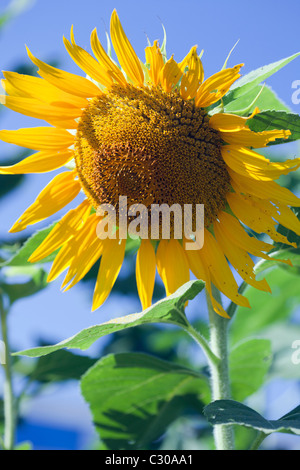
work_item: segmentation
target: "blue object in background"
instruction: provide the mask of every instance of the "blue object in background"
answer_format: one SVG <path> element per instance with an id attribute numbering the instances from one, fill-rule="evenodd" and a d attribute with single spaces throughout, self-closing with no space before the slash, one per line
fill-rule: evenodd
<path id="1" fill-rule="evenodd" d="M 48 425 L 45 426 L 26 423 L 18 427 L 17 434 L 17 442 L 21 443 L 26 441 L 29 435 L 31 442 L 34 442 L 34 450 L 78 450 L 78 446 L 79 438 L 78 433 L 73 430 L 55 428 Z"/>

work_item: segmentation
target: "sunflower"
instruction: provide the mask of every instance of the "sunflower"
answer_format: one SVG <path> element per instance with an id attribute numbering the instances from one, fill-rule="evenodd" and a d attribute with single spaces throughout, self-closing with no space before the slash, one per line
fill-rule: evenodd
<path id="1" fill-rule="evenodd" d="M 255 279 L 253 256 L 267 259 L 272 245 L 250 235 L 248 229 L 269 235 L 272 240 L 292 245 L 285 236 L 276 231 L 276 224 L 280 223 L 300 235 L 300 223 L 289 206 L 300 206 L 300 200 L 287 189 L 278 185 L 274 180 L 300 167 L 300 158 L 274 164 L 252 149 L 265 147 L 269 142 L 288 137 L 289 131 L 277 130 L 255 133 L 248 128 L 246 117 L 216 111 L 216 105 L 239 77 L 242 64 L 223 69 L 205 80 L 202 63 L 195 45 L 181 62 L 176 62 L 172 56 L 167 60 L 157 41 L 145 48 L 146 66 L 140 61 L 123 30 L 116 11 L 112 12 L 110 28 L 111 39 L 119 65 L 105 51 L 99 40 L 96 29 L 91 33 L 91 46 L 94 56 L 76 44 L 72 28 L 70 41 L 64 38 L 66 50 L 87 76 L 78 76 L 46 64 L 27 51 L 41 78 L 4 71 L 3 85 L 7 94 L 2 97 L 2 103 L 11 110 L 46 121 L 51 126 L 0 131 L 0 137 L 3 141 L 35 150 L 34 154 L 13 166 L 0 168 L 1 174 L 42 173 L 63 168 L 42 191 L 30 207 L 21 216 L 9 231 L 18 232 L 51 216 L 79 197 L 78 205 L 66 213 L 30 257 L 29 262 L 39 262 L 52 253 L 57 252 L 47 280 L 51 282 L 67 270 L 61 289 L 68 290 L 84 277 L 97 260 L 101 259 L 93 300 L 93 310 L 99 308 L 108 297 L 123 264 L 127 240 L 118 238 L 99 239 L 96 234 L 99 218 L 95 209 L 102 203 L 117 205 L 119 196 L 126 195 L 130 203 L 157 204 L 205 204 L 204 244 L 202 250 L 187 250 L 184 243 L 174 237 L 158 240 L 142 239 L 136 255 L 136 277 L 138 294 L 144 309 L 151 305 L 157 269 L 168 296 L 190 279 L 190 271 L 198 278 L 204 280 L 215 311 L 224 317 L 228 315 L 213 296 L 213 285 L 237 305 L 249 306 L 247 298 L 240 294 L 230 264 L 242 279 L 259 290 L 270 291 L 267 281 Z"/>

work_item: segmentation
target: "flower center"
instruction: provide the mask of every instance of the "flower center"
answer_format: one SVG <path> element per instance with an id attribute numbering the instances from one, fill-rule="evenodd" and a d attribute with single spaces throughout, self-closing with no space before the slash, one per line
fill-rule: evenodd
<path id="1" fill-rule="evenodd" d="M 137 88 L 131 85 L 124 87 L 115 85 L 110 91 L 93 99 L 83 113 L 78 126 L 75 148 L 76 166 L 83 189 L 96 208 L 101 204 L 108 203 L 118 208 L 119 196 L 126 196 L 128 204 L 144 204 L 151 212 L 151 204 L 178 204 L 183 208 L 184 204 L 191 204 L 194 210 L 197 204 L 204 204 L 205 218 L 205 225 L 209 226 L 216 218 L 219 211 L 225 207 L 226 195 L 230 189 L 230 179 L 221 152 L 222 141 L 217 131 L 209 126 L 209 116 L 200 108 L 195 107 L 193 102 L 182 99 L 178 92 L 166 93 L 157 87 L 149 88 Z"/>

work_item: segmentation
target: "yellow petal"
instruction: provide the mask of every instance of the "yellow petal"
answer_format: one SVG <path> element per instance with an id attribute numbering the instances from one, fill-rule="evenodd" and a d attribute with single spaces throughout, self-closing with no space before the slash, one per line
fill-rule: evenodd
<path id="1" fill-rule="evenodd" d="M 272 249 L 273 245 L 267 243 L 254 237 L 249 236 L 240 223 L 237 219 L 228 213 L 223 211 L 219 211 L 218 218 L 223 227 L 226 227 L 227 231 L 227 234 L 235 245 L 239 246 L 242 249 L 247 251 L 255 256 L 259 257 L 263 257 L 263 253 L 264 251 L 268 252 Z"/>
<path id="2" fill-rule="evenodd" d="M 235 133 L 227 132 L 220 132 L 221 137 L 226 143 L 231 144 L 248 147 L 259 148 L 265 147 L 268 143 L 276 140 L 277 139 L 287 139 L 291 133 L 290 131 L 286 130 L 274 130 L 256 133 L 247 128 Z"/>
<path id="3" fill-rule="evenodd" d="M 189 266 L 192 272 L 196 277 L 196 278 L 204 281 L 207 292 L 208 291 L 214 310 L 220 315 L 226 318 L 229 318 L 228 314 L 220 304 L 215 299 L 212 292 L 211 278 L 208 267 L 203 261 L 201 254 L 201 250 L 185 250 L 186 256 L 188 260 Z M 188 242 L 191 243 L 191 241 Z"/>
<path id="4" fill-rule="evenodd" d="M 94 293 L 93 304 L 93 311 L 100 307 L 105 301 L 109 295 L 117 278 L 123 262 L 125 253 L 126 240 L 110 239 L 106 239 L 103 247 L 103 251 L 99 270 Z"/>
<path id="5" fill-rule="evenodd" d="M 276 207 L 276 214 L 274 214 L 274 218 L 281 224 L 290 230 L 294 231 L 297 235 L 300 235 L 300 222 L 298 218 L 295 214 L 290 208 L 283 204 L 277 203 L 278 209 Z"/>
<path id="6" fill-rule="evenodd" d="M 134 84 L 138 86 L 143 86 L 144 82 L 144 74 L 139 60 L 123 29 L 115 9 L 112 14 L 111 19 L 110 29 L 112 42 L 120 64 L 122 68 Z"/>
<path id="7" fill-rule="evenodd" d="M 272 162 L 249 149 L 232 146 L 223 146 L 221 152 L 224 160 L 228 166 L 237 173 L 244 176 L 258 180 L 265 181 L 271 181 L 278 178 L 282 175 L 287 174 L 298 169 L 300 166 L 300 159 L 288 160 L 284 162 Z"/>
<path id="8" fill-rule="evenodd" d="M 100 240 L 97 236 L 97 226 L 100 220 L 100 218 L 96 215 L 94 223 L 86 233 L 84 237 L 81 237 L 81 243 L 72 260 L 70 266 L 69 270 L 63 282 L 62 287 L 65 292 L 71 288 L 81 280 L 89 271 L 101 256 L 103 251 L 105 240 Z"/>
<path id="9" fill-rule="evenodd" d="M 258 108 L 256 108 L 251 115 L 247 117 L 242 117 L 234 114 L 224 113 L 217 113 L 210 117 L 209 125 L 215 129 L 221 132 L 237 132 L 248 127 L 246 122 L 253 117 L 253 116 L 259 112 Z"/>
<path id="10" fill-rule="evenodd" d="M 283 204 L 277 203 L 275 205 L 268 201 L 257 198 L 250 196 L 249 201 L 262 211 L 266 217 L 275 219 L 278 222 L 283 225 L 287 228 L 293 231 L 300 236 L 300 221 L 292 210 L 287 206 Z"/>
<path id="11" fill-rule="evenodd" d="M 91 45 L 93 52 L 95 56 L 99 62 L 101 67 L 105 70 L 108 76 L 122 86 L 126 86 L 127 82 L 124 76 L 121 71 L 118 67 L 110 58 L 105 51 L 99 40 L 96 28 L 91 32 Z"/>
<path id="12" fill-rule="evenodd" d="M 167 253 L 168 243 L 170 243 L 166 240 L 161 240 L 159 243 L 156 254 L 156 259 L 157 269 L 160 276 L 165 286 L 166 292 L 167 290 L 167 274 L 166 270 L 167 258 Z"/>
<path id="13" fill-rule="evenodd" d="M 204 78 L 204 71 L 202 63 L 197 53 L 197 46 L 193 46 L 189 52 L 183 60 L 178 64 L 183 73 L 185 72 L 185 67 L 191 68 L 192 64 L 194 63 L 194 64 L 198 63 L 200 66 L 201 71 L 200 69 L 199 81 L 202 82 Z"/>
<path id="14" fill-rule="evenodd" d="M 80 228 L 74 237 L 73 237 L 64 244 L 55 258 L 48 276 L 47 281 L 50 282 L 57 278 L 62 272 L 70 266 L 74 257 L 86 247 L 85 242 L 90 235 L 91 234 L 95 235 L 98 221 L 99 218 L 95 214 L 91 214 L 84 223 L 82 228 Z"/>
<path id="15" fill-rule="evenodd" d="M 77 127 L 77 123 L 73 120 L 81 116 L 82 110 L 75 108 L 61 108 L 46 104 L 34 99 L 25 97 L 26 98 L 20 97 L 8 96 L 0 95 L 0 103 L 3 104 L 8 108 L 16 112 L 32 117 L 45 120 L 51 124 L 59 125 L 59 122 L 63 122 L 65 128 L 66 124 L 69 129 Z"/>
<path id="16" fill-rule="evenodd" d="M 264 253 L 264 251 L 269 252 L 274 246 L 258 239 L 253 236 L 249 236 L 238 220 L 233 216 L 225 212 L 221 211 L 218 215 L 219 220 L 223 227 L 226 225 L 228 237 L 231 239 L 232 243 L 258 258 L 262 258 L 268 260 L 273 259 L 269 255 Z M 277 259 L 275 260 L 292 266 L 291 260 L 284 260 Z"/>
<path id="17" fill-rule="evenodd" d="M 81 188 L 79 181 L 74 179 L 76 175 L 72 172 L 67 171 L 58 175 L 44 188 L 35 201 L 22 215 L 16 222 L 9 232 L 18 232 L 26 229 L 28 225 L 34 224 L 49 217 L 60 210 L 73 200 L 78 194 Z"/>
<path id="18" fill-rule="evenodd" d="M 249 284 L 257 289 L 264 291 L 271 292 L 269 285 L 265 279 L 261 280 L 256 280 L 254 270 L 254 263 L 246 251 L 235 245 L 232 241 L 228 235 L 228 229 L 226 225 L 216 221 L 214 224 L 214 231 L 216 239 L 226 257 L 242 278 L 244 280 Z"/>
<path id="19" fill-rule="evenodd" d="M 74 158 L 74 153 L 70 150 L 59 152 L 50 152 L 44 151 L 36 153 L 26 158 L 18 163 L 17 164 L 5 167 L 0 167 L 0 174 L 17 174 L 40 173 L 49 172 L 59 168 L 63 166 L 67 163 Z"/>
<path id="20" fill-rule="evenodd" d="M 247 298 L 238 293 L 238 286 L 231 271 L 227 261 L 220 247 L 211 233 L 205 228 L 204 243 L 201 253 L 204 262 L 208 267 L 212 281 L 217 288 L 236 304 L 241 306 L 250 307 L 249 302 Z"/>
<path id="21" fill-rule="evenodd" d="M 150 65 L 149 74 L 153 85 L 157 86 L 159 83 L 159 75 L 164 65 L 164 62 L 162 54 L 158 44 L 158 41 L 156 40 L 153 45 L 145 48 L 146 63 Z"/>
<path id="22" fill-rule="evenodd" d="M 67 130 L 50 127 L 37 127 L 33 128 L 24 128 L 16 130 L 0 130 L 0 139 L 6 142 L 35 150 L 42 150 L 51 151 L 67 149 L 70 146 L 74 144 L 74 137 Z"/>
<path id="23" fill-rule="evenodd" d="M 228 172 L 231 178 L 231 182 L 236 192 L 247 193 L 255 196 L 262 199 L 271 200 L 274 202 L 279 202 L 296 207 L 300 207 L 300 198 L 299 198 L 286 188 L 279 186 L 276 182 L 272 181 L 260 181 L 238 174 L 234 171 L 228 168 Z"/>
<path id="24" fill-rule="evenodd" d="M 178 240 L 174 239 L 169 240 L 171 241 L 165 240 L 160 241 L 156 254 L 157 266 L 158 272 L 164 284 L 166 291 L 166 295 L 168 296 L 176 291 L 180 287 L 190 279 L 189 272 L 189 267 L 185 253 L 185 252 Z"/>
<path id="25" fill-rule="evenodd" d="M 73 239 L 71 239 L 71 240 L 64 244 L 61 248 L 58 254 L 57 254 L 53 263 L 50 271 L 47 278 L 47 282 L 51 282 L 57 278 L 68 266 L 70 266 L 72 260 L 75 254 L 73 244 L 72 245 Z"/>
<path id="26" fill-rule="evenodd" d="M 153 247 L 150 241 L 146 239 L 141 241 L 141 244 L 137 254 L 136 263 L 136 279 L 139 296 L 142 306 L 143 310 L 151 306 L 154 287 L 155 282 L 156 262 L 155 252 Z"/>
<path id="27" fill-rule="evenodd" d="M 294 243 L 289 242 L 286 237 L 276 231 L 275 227 L 276 223 L 257 203 L 257 202 L 249 197 L 238 194 L 231 193 L 227 196 L 227 200 L 232 211 L 240 220 L 257 233 L 263 233 L 267 234 L 275 241 L 281 242 L 296 247 Z"/>
<path id="28" fill-rule="evenodd" d="M 200 86 L 196 96 L 195 101 L 196 106 L 201 107 L 205 107 L 209 106 L 217 101 L 223 97 L 227 93 L 231 86 L 240 76 L 239 72 L 243 64 L 240 64 L 234 67 L 222 70 L 213 75 L 203 82 L 204 83 Z"/>
<path id="29" fill-rule="evenodd" d="M 76 256 L 72 259 L 69 270 L 65 279 L 62 285 L 62 289 L 66 292 L 79 282 L 90 270 L 94 265 L 100 258 L 103 250 L 103 240 L 98 240 L 96 234 L 93 241 L 89 246 L 86 246 L 86 250 L 80 254 L 82 256 Z"/>
<path id="30" fill-rule="evenodd" d="M 182 72 L 179 66 L 172 56 L 164 65 L 162 69 L 161 70 L 159 77 L 159 81 L 164 90 L 168 93 L 172 91 L 173 87 L 176 86 L 180 79 L 182 75 Z"/>
<path id="31" fill-rule="evenodd" d="M 197 53 L 197 48 L 198 47 L 194 46 L 182 62 L 178 64 L 183 74 L 181 82 L 181 96 L 185 99 L 191 99 L 195 98 L 199 86 L 203 80 L 204 76 L 204 72 L 202 63 Z M 188 69 L 185 73 L 185 67 L 188 67 Z"/>
<path id="32" fill-rule="evenodd" d="M 86 198 L 77 208 L 71 210 L 59 221 L 57 223 L 39 247 L 34 251 L 28 260 L 30 262 L 36 262 L 45 258 L 59 248 L 66 242 L 71 239 L 84 224 L 90 212 L 91 208 L 89 201 Z"/>
<path id="33" fill-rule="evenodd" d="M 110 87 L 114 81 L 112 79 L 94 58 L 86 51 L 75 43 L 73 32 L 73 27 L 71 30 L 71 43 L 65 38 L 63 39 L 66 48 L 68 52 L 76 64 L 91 78 L 97 82 L 107 87 Z"/>
<path id="34" fill-rule="evenodd" d="M 42 78 L 27 75 L 19 74 L 15 72 L 8 72 L 4 71 L 3 74 L 6 79 L 1 81 L 7 94 L 11 96 L 28 97 L 56 106 L 66 108 L 70 107 L 81 108 L 85 108 L 88 103 L 85 98 L 82 98 L 63 91 Z"/>
<path id="35" fill-rule="evenodd" d="M 80 97 L 87 98 L 91 98 L 100 94 L 101 93 L 99 87 L 89 80 L 83 77 L 67 72 L 61 70 L 49 65 L 34 57 L 31 53 L 27 47 L 28 55 L 34 64 L 39 68 L 38 72 L 40 76 L 41 76 L 54 86 L 68 93 L 70 93 Z"/>

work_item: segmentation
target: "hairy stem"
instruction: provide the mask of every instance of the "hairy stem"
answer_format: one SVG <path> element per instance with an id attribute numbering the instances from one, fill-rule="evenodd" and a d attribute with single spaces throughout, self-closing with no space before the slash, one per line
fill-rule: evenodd
<path id="1" fill-rule="evenodd" d="M 4 418 L 5 422 L 4 427 L 4 439 L 3 444 L 5 450 L 11 450 L 14 448 L 15 438 L 15 414 L 14 399 L 12 383 L 12 378 L 11 361 L 9 345 L 8 339 L 7 316 L 7 312 L 4 307 L 0 291 L 0 314 L 1 318 L 2 340 L 4 344 L 5 351 L 4 358 L 4 362 L 2 365 L 4 369 L 5 376 L 4 387 Z"/>
<path id="2" fill-rule="evenodd" d="M 186 330 L 189 334 L 202 349 L 207 359 L 210 363 L 217 364 L 219 361 L 219 359 L 214 353 L 211 349 L 209 344 L 205 338 L 191 325 L 188 326 L 190 327 L 186 328 Z"/>
<path id="3" fill-rule="evenodd" d="M 207 301 L 209 313 L 210 329 L 210 347 L 215 356 L 219 358 L 218 362 L 210 362 L 212 400 L 231 399 L 228 359 L 228 319 L 222 317 L 215 312 L 211 303 L 209 296 L 207 294 Z M 229 425 L 221 425 L 214 425 L 214 433 L 215 445 L 217 450 L 235 450 L 233 427 Z M 217 291 L 214 296 L 219 298 L 217 299 L 220 303 L 220 295 Z"/>
<path id="4" fill-rule="evenodd" d="M 262 432 L 258 432 L 256 438 L 252 444 L 250 448 L 250 450 L 258 450 L 261 444 L 266 437 L 266 434 Z"/>

